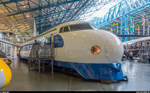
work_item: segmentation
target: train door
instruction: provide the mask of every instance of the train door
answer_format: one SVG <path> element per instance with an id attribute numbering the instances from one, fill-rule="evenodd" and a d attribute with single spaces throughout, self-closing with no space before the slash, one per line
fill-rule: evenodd
<path id="1" fill-rule="evenodd" d="M 60 48 L 64 46 L 64 42 L 62 36 L 58 34 L 54 35 L 50 35 L 52 36 L 48 38 L 48 43 L 50 44 L 51 48 Z"/>
<path id="2" fill-rule="evenodd" d="M 53 34 L 51 34 L 49 38 L 48 36 L 47 39 L 46 45 L 48 45 L 46 50 L 47 52 L 48 50 L 50 54 L 53 58 L 55 54 L 55 39 L 54 41 L 55 37 L 54 39 L 55 35 Z M 51 51 L 49 51 L 49 50 L 50 50 Z"/>
<path id="3" fill-rule="evenodd" d="M 56 35 L 54 35 L 54 40 L 53 38 L 54 42 L 54 48 L 62 48 L 64 46 L 64 42 L 62 36 L 58 34 Z"/>
<path id="4" fill-rule="evenodd" d="M 52 34 L 50 40 L 51 42 L 51 48 L 53 48 L 52 52 L 54 55 L 58 55 L 56 54 L 60 51 L 56 51 L 59 49 L 57 48 L 62 48 L 64 45 L 64 41 L 61 35 L 57 34 L 53 35 Z"/>
<path id="5" fill-rule="evenodd" d="M 55 58 L 55 54 L 54 41 L 54 36 L 55 35 L 51 34 L 50 41 L 51 53 L 52 58 Z"/>

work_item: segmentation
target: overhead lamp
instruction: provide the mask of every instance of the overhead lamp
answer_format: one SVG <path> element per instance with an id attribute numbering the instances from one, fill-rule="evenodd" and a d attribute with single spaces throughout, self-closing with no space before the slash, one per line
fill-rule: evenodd
<path id="1" fill-rule="evenodd" d="M 26 5 L 22 6 L 25 8 L 26 8 Z"/>

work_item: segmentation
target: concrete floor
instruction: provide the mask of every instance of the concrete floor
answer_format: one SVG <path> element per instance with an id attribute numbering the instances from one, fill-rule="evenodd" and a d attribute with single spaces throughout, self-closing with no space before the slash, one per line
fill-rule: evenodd
<path id="1" fill-rule="evenodd" d="M 12 79 L 8 86 L 6 88 L 0 89 L 0 91 L 150 91 L 150 64 L 137 63 L 135 62 L 123 61 L 122 63 L 123 73 L 127 75 L 129 80 L 127 81 L 122 81 L 115 83 L 109 84 L 99 83 L 101 82 L 86 81 L 77 77 L 70 76 L 63 73 L 54 72 L 54 77 L 53 79 L 50 72 L 40 73 L 36 71 L 28 71 L 28 69 L 27 65 L 21 62 L 15 61 L 11 64 L 12 72 Z"/>

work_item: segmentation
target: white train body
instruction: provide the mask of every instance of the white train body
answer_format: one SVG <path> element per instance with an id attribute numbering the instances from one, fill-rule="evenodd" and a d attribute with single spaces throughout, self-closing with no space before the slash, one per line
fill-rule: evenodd
<path id="1" fill-rule="evenodd" d="M 55 35 L 59 35 L 62 38 L 63 46 L 55 48 L 55 61 L 58 62 L 63 62 L 64 64 L 68 63 L 87 64 L 111 64 L 120 62 L 123 55 L 123 46 L 121 42 L 118 37 L 111 33 L 103 30 L 98 30 L 91 25 L 92 24 L 86 23 L 86 24 L 91 27 L 87 27 L 87 29 L 82 29 L 80 30 L 77 26 L 76 28 L 70 25 L 74 25 L 75 27 L 76 23 L 78 26 L 84 24 L 84 22 L 80 22 L 72 21 L 74 22 L 70 22 L 62 24 L 54 28 L 53 28 L 46 32 L 36 37 L 35 37 L 25 44 L 24 45 L 35 42 L 33 41 L 36 40 L 42 40 L 43 37 L 48 38 L 53 34 L 55 37 Z M 20 51 L 20 56 L 23 57 L 27 58 L 29 56 L 30 52 L 28 49 L 25 51 Z M 92 47 L 95 47 L 93 46 L 98 46 L 99 51 L 98 52 L 100 53 L 94 54 L 92 52 Z M 62 29 L 66 29 L 66 25 L 68 27 L 68 31 L 64 32 L 61 32 Z M 73 31 L 71 30 L 73 29 L 71 28 L 78 29 L 78 30 Z M 122 76 L 123 76 L 122 72 L 120 72 Z M 94 49 L 93 51 L 95 51 Z M 81 73 L 80 71 L 79 73 Z M 44 42 L 44 39 L 43 40 Z"/>
<path id="2" fill-rule="evenodd" d="M 122 44 L 118 38 L 119 37 L 117 37 L 111 33 L 104 31 L 100 30 L 87 30 L 83 31 L 77 31 L 68 33 L 64 33 L 60 34 L 64 40 L 64 46 L 61 48 L 56 48 L 55 51 L 55 58 L 56 60 L 60 60 L 66 62 L 70 62 L 87 63 L 115 63 L 120 61 L 122 57 L 123 52 L 123 48 Z M 93 45 L 97 45 L 100 46 L 101 50 L 101 53 L 98 55 L 94 55 L 91 53 L 91 49 Z"/>

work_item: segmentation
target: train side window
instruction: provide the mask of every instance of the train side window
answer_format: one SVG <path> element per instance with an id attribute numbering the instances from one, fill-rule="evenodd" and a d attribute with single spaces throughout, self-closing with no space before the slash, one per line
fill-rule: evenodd
<path id="1" fill-rule="evenodd" d="M 29 45 L 26 46 L 26 51 L 29 50 Z"/>
<path id="2" fill-rule="evenodd" d="M 55 35 L 54 38 L 54 47 L 56 48 L 63 47 L 64 46 L 64 42 L 62 37 L 59 35 Z"/>
<path id="3" fill-rule="evenodd" d="M 69 27 L 67 26 L 60 28 L 60 33 L 66 32 L 70 32 Z"/>
<path id="4" fill-rule="evenodd" d="M 60 33 L 63 33 L 64 31 L 64 27 L 60 28 Z"/>
<path id="5" fill-rule="evenodd" d="M 25 52 L 27 50 L 27 46 L 25 46 Z"/>
<path id="6" fill-rule="evenodd" d="M 67 25 L 65 28 L 64 26 L 64 32 L 69 32 L 69 29 Z"/>
<path id="7" fill-rule="evenodd" d="M 28 45 L 28 50 L 30 50 L 30 45 Z"/>
<path id="8" fill-rule="evenodd" d="M 70 29 L 71 31 L 75 31 L 84 30 L 93 29 L 91 25 L 88 23 L 82 23 L 78 24 L 74 24 L 70 25 Z"/>
<path id="9" fill-rule="evenodd" d="M 26 47 L 26 50 L 30 49 L 29 48 L 28 44 Z"/>
<path id="10" fill-rule="evenodd" d="M 20 48 L 22 49 L 21 50 L 25 51 L 24 50 L 24 46 Z"/>

